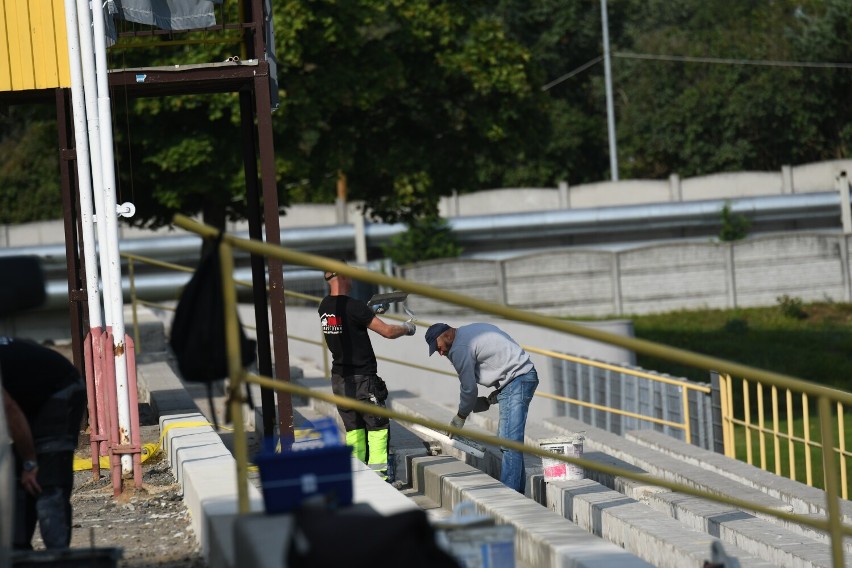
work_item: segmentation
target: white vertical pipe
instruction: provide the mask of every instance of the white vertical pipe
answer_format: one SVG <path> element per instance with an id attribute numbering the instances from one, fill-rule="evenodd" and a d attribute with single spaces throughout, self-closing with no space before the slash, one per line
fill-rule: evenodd
<path id="1" fill-rule="evenodd" d="M 610 52 L 608 28 L 608 20 L 606 0 L 601 0 L 601 6 L 603 39 L 604 57 L 605 77 L 609 144 L 610 162 L 612 181 L 618 181 L 619 179 L 616 140 L 614 109 L 612 89 L 612 83 L 610 59 Z"/>
<path id="2" fill-rule="evenodd" d="M 78 186 L 86 279 L 90 328 L 102 328 L 102 318 L 98 280 L 98 269 L 95 252 L 97 247 L 94 231 L 91 172 L 87 130 L 86 129 L 86 116 L 77 14 L 75 0 L 65 0 L 66 28 L 71 81 L 73 123 L 74 123 Z"/>
<path id="3" fill-rule="evenodd" d="M 837 176 L 835 184 L 840 196 L 841 210 L 841 217 L 844 236 L 852 233 L 852 212 L 850 209 L 850 184 L 846 172 L 844 171 Z"/>
<path id="4" fill-rule="evenodd" d="M 91 164 L 91 173 L 95 210 L 97 216 L 96 229 L 100 262 L 100 274 L 105 275 L 108 263 L 106 243 L 108 239 L 105 222 L 105 207 L 102 190 L 103 186 L 100 145 L 100 128 L 97 110 L 97 88 L 95 74 L 91 15 L 88 0 L 76 0 L 82 70 L 88 132 L 89 153 Z M 103 291 L 103 306 L 106 323 L 112 320 L 110 299 L 111 290 L 105 285 Z"/>
<path id="5" fill-rule="evenodd" d="M 103 287 L 111 289 L 110 299 L 112 320 L 110 321 L 114 342 L 115 375 L 120 444 L 131 445 L 131 420 L 130 416 L 123 302 L 118 235 L 112 127 L 106 54 L 104 14 L 102 5 L 96 0 L 92 6 L 97 92 L 98 113 L 101 125 L 100 138 L 102 155 L 104 215 L 98 219 L 106 226 L 107 240 L 101 243 L 107 250 L 108 265 Z M 127 474 L 133 472 L 132 455 L 123 453 L 121 461 L 123 473 Z"/>
<path id="6" fill-rule="evenodd" d="M 365 230 L 365 223 L 364 214 L 356 212 L 354 215 L 354 238 L 356 262 L 360 265 L 364 265 L 368 262 Z"/>

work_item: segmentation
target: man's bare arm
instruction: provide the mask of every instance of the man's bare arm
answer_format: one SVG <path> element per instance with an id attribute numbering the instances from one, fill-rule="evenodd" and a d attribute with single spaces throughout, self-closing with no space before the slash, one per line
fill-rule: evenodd
<path id="1" fill-rule="evenodd" d="M 406 335 L 411 335 L 410 328 L 403 324 L 396 325 L 387 323 L 375 316 L 367 327 L 371 330 L 388 339 L 394 339 Z M 408 325 L 412 326 L 413 324 L 406 322 Z"/>
<path id="2" fill-rule="evenodd" d="M 11 436 L 15 449 L 21 460 L 35 462 L 37 458 L 32 433 L 25 415 L 18 404 L 4 388 L 2 393 L 5 413 Z M 37 468 L 23 472 L 21 482 L 25 489 L 32 494 L 40 493 L 41 489 L 37 481 Z"/>

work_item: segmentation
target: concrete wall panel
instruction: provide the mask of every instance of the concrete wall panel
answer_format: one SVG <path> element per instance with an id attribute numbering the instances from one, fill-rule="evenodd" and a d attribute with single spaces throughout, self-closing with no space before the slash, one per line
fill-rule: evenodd
<path id="1" fill-rule="evenodd" d="M 682 195 L 684 201 L 707 199 L 734 198 L 767 195 L 777 195 L 782 193 L 782 177 L 780 172 L 739 172 L 737 173 L 723 173 L 684 179 L 682 183 Z"/>

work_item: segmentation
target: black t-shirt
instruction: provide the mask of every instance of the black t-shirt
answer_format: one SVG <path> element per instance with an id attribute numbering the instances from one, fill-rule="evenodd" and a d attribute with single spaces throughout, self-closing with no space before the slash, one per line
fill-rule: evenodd
<path id="1" fill-rule="evenodd" d="M 57 351 L 43 346 L 29 340 L 0 336 L 0 382 L 27 416 L 35 414 L 45 401 L 58 391 L 80 380 L 78 371 L 70 361 Z"/>
<path id="2" fill-rule="evenodd" d="M 343 376 L 377 374 L 376 358 L 371 343 L 367 327 L 376 315 L 365 302 L 346 296 L 329 296 L 324 297 L 318 308 L 323 333 L 333 358 L 332 373 Z"/>

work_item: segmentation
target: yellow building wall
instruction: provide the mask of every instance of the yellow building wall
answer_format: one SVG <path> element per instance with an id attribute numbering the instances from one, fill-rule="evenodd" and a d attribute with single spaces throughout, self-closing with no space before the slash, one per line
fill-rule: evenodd
<path id="1" fill-rule="evenodd" d="M 64 0 L 0 0 L 0 92 L 63 87 L 70 87 L 70 76 L 65 21 Z"/>

